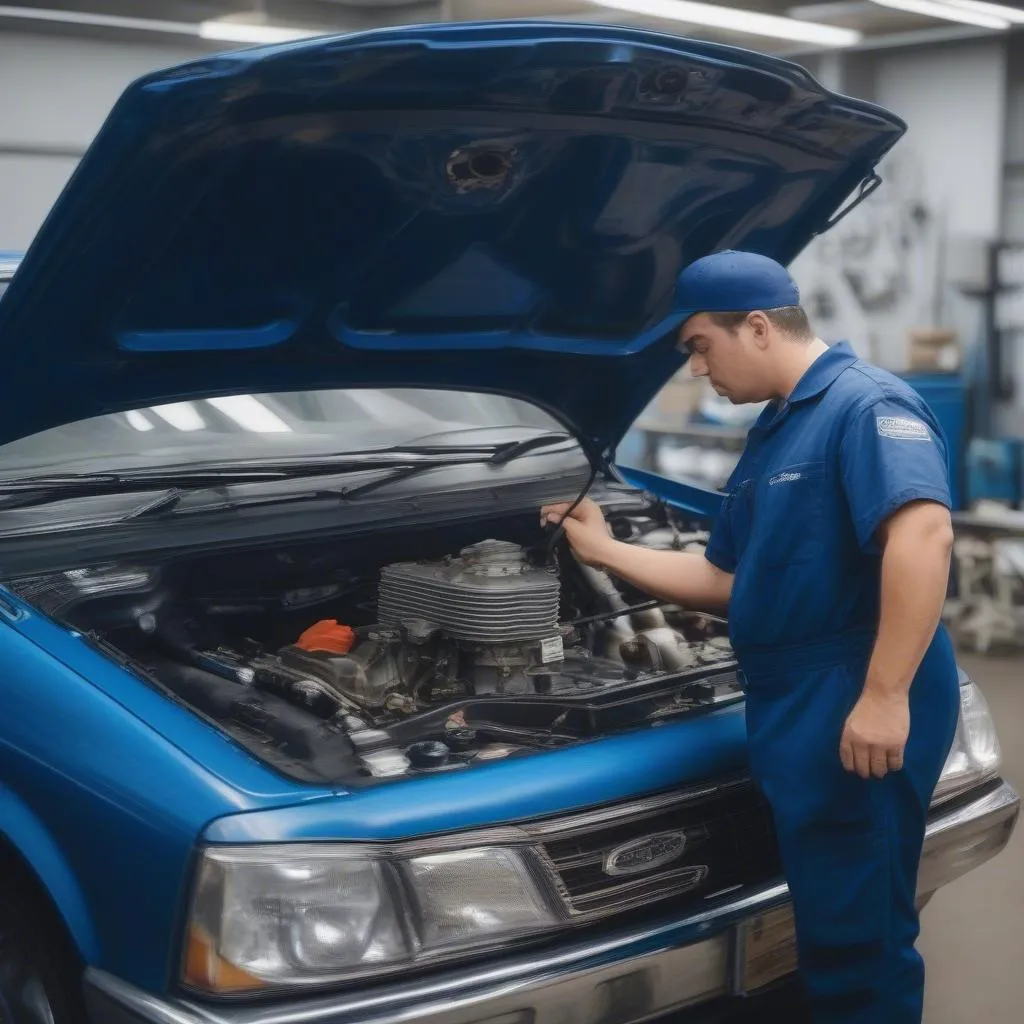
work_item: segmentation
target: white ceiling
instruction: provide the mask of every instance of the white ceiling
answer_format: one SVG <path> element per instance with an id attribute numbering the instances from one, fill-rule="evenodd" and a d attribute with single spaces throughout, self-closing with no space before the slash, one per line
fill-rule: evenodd
<path id="1" fill-rule="evenodd" d="M 195 35 L 196 26 L 209 20 L 227 18 L 239 21 L 327 32 L 343 32 L 384 25 L 433 21 L 544 18 L 629 24 L 692 37 L 728 42 L 765 51 L 803 53 L 822 48 L 819 44 L 800 42 L 742 31 L 751 22 L 740 19 L 740 27 L 727 29 L 628 12 L 604 5 L 600 0 L 148 0 L 144 5 L 135 0 L 19 0 L 0 4 L 0 29 L 75 32 L 120 37 L 127 35 Z M 725 3 L 705 0 L 717 10 L 741 9 L 856 31 L 863 36 L 859 45 L 872 47 L 988 33 L 994 30 L 889 7 L 882 3 L 918 5 L 920 0 L 729 0 Z M 674 0 L 626 0 L 625 6 L 670 8 Z M 922 0 L 940 9 L 943 3 L 969 5 L 973 0 Z M 1018 10 L 1024 22 L 1024 0 L 1006 0 L 1004 6 Z M 219 49 L 234 43 L 220 41 L 206 45 Z"/>

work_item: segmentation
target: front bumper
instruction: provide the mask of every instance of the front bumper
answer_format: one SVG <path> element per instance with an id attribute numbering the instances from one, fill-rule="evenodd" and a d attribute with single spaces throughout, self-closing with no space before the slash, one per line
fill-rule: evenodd
<path id="1" fill-rule="evenodd" d="M 92 968 L 86 974 L 86 998 L 90 1019 L 98 1024 L 578 1024 L 633 1024 L 689 1007 L 703 1007 L 699 1018 L 707 1021 L 706 1008 L 735 992 L 733 955 L 736 926 L 788 902 L 788 889 L 782 883 L 760 890 L 737 895 L 698 914 L 566 943 L 551 951 L 517 953 L 497 963 L 469 966 L 437 976 L 360 991 L 334 993 L 268 1004 L 219 1005 L 151 995 Z M 928 824 L 918 890 L 923 898 L 996 855 L 1008 842 L 1019 813 L 1020 798 L 1010 785 L 999 781 L 955 807 L 938 809 Z"/>

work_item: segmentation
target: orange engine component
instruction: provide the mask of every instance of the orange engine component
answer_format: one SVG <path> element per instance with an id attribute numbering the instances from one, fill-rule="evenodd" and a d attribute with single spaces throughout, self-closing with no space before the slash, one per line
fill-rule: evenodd
<path id="1" fill-rule="evenodd" d="M 355 642 L 355 632 L 350 626 L 340 624 L 335 620 L 322 620 L 307 628 L 302 634 L 295 645 L 301 649 L 312 652 L 326 652 L 336 654 L 346 654 L 350 652 Z"/>

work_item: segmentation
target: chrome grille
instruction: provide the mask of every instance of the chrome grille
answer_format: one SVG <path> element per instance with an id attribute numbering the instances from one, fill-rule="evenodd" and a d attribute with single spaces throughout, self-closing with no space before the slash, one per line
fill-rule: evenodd
<path id="1" fill-rule="evenodd" d="M 770 881 L 782 872 L 768 805 L 747 780 L 665 797 L 581 816 L 575 823 L 562 821 L 539 837 L 574 914 L 590 916 L 621 912 L 673 897 L 677 907 L 692 905 L 724 891 Z M 624 851 L 629 871 L 616 875 L 609 858 Z M 679 836 L 685 837 L 681 850 L 664 860 L 679 844 Z M 650 851 L 650 866 L 643 865 Z"/>

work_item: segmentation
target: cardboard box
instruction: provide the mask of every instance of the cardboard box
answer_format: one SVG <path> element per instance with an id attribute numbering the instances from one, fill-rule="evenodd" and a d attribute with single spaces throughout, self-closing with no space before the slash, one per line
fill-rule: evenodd
<path id="1" fill-rule="evenodd" d="M 655 415 L 662 418 L 676 420 L 682 422 L 688 419 L 695 410 L 698 404 L 700 396 L 700 389 L 695 381 L 687 381 L 673 378 L 662 389 L 656 397 L 653 404 Z"/>
<path id="2" fill-rule="evenodd" d="M 916 371 L 949 372 L 957 370 L 961 363 L 961 354 L 957 334 L 953 330 L 938 328 L 916 328 L 907 331 L 908 357 L 908 369 Z"/>

